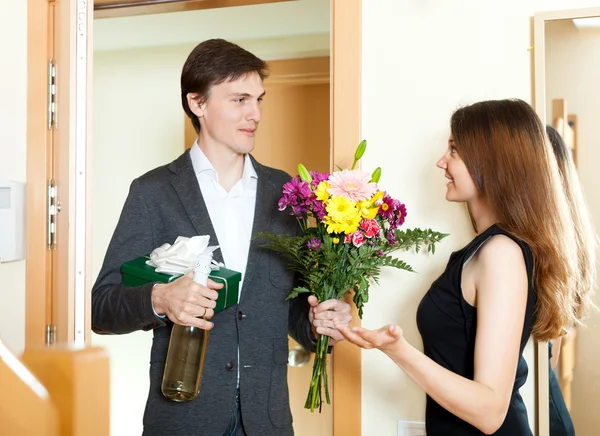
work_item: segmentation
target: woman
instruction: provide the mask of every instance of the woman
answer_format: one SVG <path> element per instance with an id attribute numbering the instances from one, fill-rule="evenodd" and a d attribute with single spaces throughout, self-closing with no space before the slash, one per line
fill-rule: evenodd
<path id="1" fill-rule="evenodd" d="M 453 114 L 448 148 L 437 164 L 448 180 L 446 197 L 448 201 L 466 203 L 477 235 L 466 247 L 452 254 L 445 271 L 432 285 L 420 304 L 417 313 L 417 324 L 423 340 L 424 354 L 405 341 L 399 326 L 391 325 L 375 331 L 337 327 L 348 340 L 364 348 L 378 348 L 386 354 L 427 392 L 426 425 L 428 436 L 491 434 L 516 436 L 531 434 L 524 403 L 518 391 L 525 382 L 528 368 L 521 354 L 530 335 L 543 342 L 558 337 L 565 328 L 578 323 L 586 301 L 577 297 L 583 282 L 576 258 L 577 248 L 568 204 L 561 186 L 559 173 L 542 124 L 531 107 L 521 100 L 483 101 L 458 110 Z"/>
<path id="2" fill-rule="evenodd" d="M 575 233 L 578 246 L 578 259 L 581 272 L 581 277 L 584 282 L 579 288 L 583 292 L 578 298 L 588 301 L 582 306 L 590 306 L 590 280 L 595 276 L 595 257 L 596 239 L 587 212 L 586 206 L 582 198 L 579 183 L 571 153 L 558 132 L 552 126 L 545 126 L 556 159 L 567 198 L 571 208 L 573 222 L 575 226 Z M 557 365 L 561 342 L 561 337 L 549 341 L 549 397 L 550 401 L 549 410 L 550 436 L 575 436 L 574 426 L 565 402 L 554 370 Z"/>

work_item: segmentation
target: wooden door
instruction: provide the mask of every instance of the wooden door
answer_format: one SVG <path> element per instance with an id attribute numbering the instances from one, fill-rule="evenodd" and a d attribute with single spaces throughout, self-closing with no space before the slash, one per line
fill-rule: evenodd
<path id="1" fill-rule="evenodd" d="M 262 164 L 284 170 L 293 176 L 297 174 L 297 163 L 302 163 L 308 168 L 328 173 L 330 166 L 330 57 L 269 61 L 270 76 L 264 83 L 266 95 L 263 105 L 263 112 L 257 133 L 255 150 L 252 154 Z M 324 404 L 321 414 L 308 411 L 304 407 L 312 372 L 313 353 L 307 362 L 301 366 L 289 366 L 288 371 L 288 381 L 295 433 L 299 436 L 328 436 L 332 434 L 332 407 Z M 189 120 L 185 115 L 185 148 L 189 148 L 196 139 L 196 134 Z M 299 345 L 290 338 L 289 348 L 293 353 Z"/>
<path id="2" fill-rule="evenodd" d="M 92 3 L 87 1 L 53 0 L 28 0 L 28 84 L 27 197 L 26 201 L 27 217 L 26 346 L 57 343 L 84 343 L 86 339 L 85 304 L 86 299 L 85 266 L 86 235 L 89 223 L 86 219 L 86 195 L 87 87 L 90 58 L 86 54 L 90 46 L 88 34 L 92 19 Z"/>
<path id="3" fill-rule="evenodd" d="M 88 239 L 91 217 L 88 198 L 89 166 L 91 145 L 89 125 L 91 97 L 88 87 L 91 82 L 92 24 L 92 2 L 85 0 L 28 0 L 28 55 L 27 222 L 26 345 L 44 344 L 48 312 L 54 314 L 58 340 L 62 342 L 89 343 L 90 327 L 89 283 L 91 275 Z M 361 139 L 361 0 L 331 0 L 331 29 L 332 75 L 331 92 L 332 104 L 330 108 L 332 161 L 344 167 L 351 164 L 356 145 Z M 332 365 L 333 403 L 333 434 L 348 436 L 361 434 L 361 364 L 360 349 L 343 343 L 335 347 Z M 46 240 L 47 232 L 46 211 L 47 182 L 51 175 L 52 151 L 62 163 L 55 179 L 62 187 L 59 193 L 62 206 L 57 222 L 63 219 L 64 232 L 59 222 L 58 241 L 62 240 L 66 251 L 59 267 L 52 268 Z M 63 56 L 57 72 L 59 85 L 57 91 L 58 125 L 62 133 L 48 132 L 47 101 L 49 60 L 52 47 Z M 51 6 L 62 19 L 60 38 L 51 38 L 50 12 Z M 253 0 L 213 0 L 222 6 L 227 2 L 250 4 L 261 3 Z M 47 295 L 48 283 L 53 282 L 52 277 L 63 277 L 62 282 Z M 59 140 L 51 147 L 50 134 Z M 354 310 L 354 325 L 361 325 Z M 50 272 L 58 268 L 56 275 Z"/>

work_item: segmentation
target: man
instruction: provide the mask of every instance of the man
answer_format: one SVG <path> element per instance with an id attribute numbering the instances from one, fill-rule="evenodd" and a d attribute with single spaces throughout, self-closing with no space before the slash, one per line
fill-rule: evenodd
<path id="1" fill-rule="evenodd" d="M 119 334 L 153 329 L 154 337 L 150 360 L 150 390 L 144 417 L 144 435 L 194 434 L 214 436 L 249 435 L 293 435 L 287 385 L 288 333 L 305 348 L 314 351 L 314 338 L 319 334 L 330 335 L 333 343 L 343 338 L 333 326 L 334 319 L 345 325 L 351 320 L 349 305 L 332 299 L 318 305 L 314 296 L 284 301 L 294 284 L 294 278 L 284 260 L 265 250 L 253 236 L 260 232 L 295 233 L 297 228 L 295 219 L 276 210 L 282 187 L 291 178 L 286 173 L 259 164 L 248 154 L 254 149 L 254 137 L 261 118 L 261 102 L 265 94 L 262 82 L 267 73 L 265 62 L 235 44 L 218 39 L 202 42 L 191 52 L 183 68 L 181 79 L 182 105 L 198 133 L 198 139 L 191 149 L 168 165 L 157 168 L 134 180 L 100 272 L 92 291 L 92 325 L 95 332 Z M 177 236 L 210 235 L 211 245 L 220 245 L 214 256 L 229 268 L 243 273 L 239 306 L 214 314 L 218 285 L 211 281 L 205 287 L 193 282 L 191 273 L 168 284 L 150 284 L 132 288 L 121 285 L 121 263 L 148 253 L 164 243 L 172 243 Z M 161 384 L 172 323 L 193 326 L 211 331 L 199 396 L 189 403 L 175 403 L 161 396 Z"/>

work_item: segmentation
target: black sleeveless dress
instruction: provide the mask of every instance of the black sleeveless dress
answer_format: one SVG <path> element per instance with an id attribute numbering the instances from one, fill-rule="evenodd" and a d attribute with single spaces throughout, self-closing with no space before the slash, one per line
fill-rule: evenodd
<path id="1" fill-rule="evenodd" d="M 496 225 L 492 225 L 459 251 L 452 253 L 446 268 L 442 274 L 433 284 L 420 303 L 417 312 L 417 325 L 423 341 L 424 353 L 433 360 L 447 369 L 466 378 L 474 380 L 474 356 L 477 321 L 477 310 L 463 299 L 461 284 L 462 267 L 490 237 L 499 234 L 506 235 L 515 241 L 522 249 L 526 265 L 529 282 L 527 304 L 520 346 L 520 355 L 515 377 L 513 391 L 505 421 L 495 435 L 517 436 L 532 435 L 529 425 L 526 408 L 518 390 L 527 380 L 528 368 L 522 354 L 529 337 L 534 320 L 534 312 L 536 297 L 533 287 L 533 256 L 527 245 L 501 229 Z M 481 435 L 481 431 L 446 410 L 427 395 L 426 412 L 426 430 L 428 436 L 448 436 Z"/>

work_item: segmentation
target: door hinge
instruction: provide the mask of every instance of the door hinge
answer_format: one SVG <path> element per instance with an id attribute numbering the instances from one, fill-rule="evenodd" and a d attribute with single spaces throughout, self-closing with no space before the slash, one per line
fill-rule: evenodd
<path id="1" fill-rule="evenodd" d="M 49 250 L 56 249 L 57 241 L 57 215 L 61 209 L 61 205 L 58 199 L 58 191 L 57 187 L 52 179 L 49 179 L 47 186 L 47 203 L 48 207 L 47 214 L 47 245 Z"/>
<path id="2" fill-rule="evenodd" d="M 48 64 L 48 130 L 52 130 L 52 128 L 56 126 L 57 122 L 56 109 L 57 109 L 56 100 L 57 91 L 56 86 L 56 67 L 53 60 L 51 59 Z"/>
<path id="3" fill-rule="evenodd" d="M 48 347 L 49 346 L 55 343 L 56 339 L 56 327 L 55 325 L 47 324 L 46 327 L 46 334 L 45 343 Z"/>

